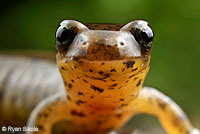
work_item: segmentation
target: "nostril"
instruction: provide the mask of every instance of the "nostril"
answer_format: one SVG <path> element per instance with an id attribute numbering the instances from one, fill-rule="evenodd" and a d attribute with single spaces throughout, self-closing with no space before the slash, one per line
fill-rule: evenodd
<path id="1" fill-rule="evenodd" d="M 122 42 L 119 43 L 121 44 L 119 45 L 124 46 L 124 43 Z"/>

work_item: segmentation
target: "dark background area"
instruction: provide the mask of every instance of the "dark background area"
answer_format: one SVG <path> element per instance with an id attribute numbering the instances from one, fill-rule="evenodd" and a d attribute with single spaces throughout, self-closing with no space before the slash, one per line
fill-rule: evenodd
<path id="1" fill-rule="evenodd" d="M 95 0 L 59 0 L 55 1 L 35 0 L 8 0 L 1 3 L 0 8 L 0 50 L 5 50 L 9 52 L 11 50 L 36 50 L 36 54 L 38 50 L 53 51 L 55 52 L 54 43 L 55 37 L 55 32 L 60 22 L 65 19 L 74 19 L 84 23 L 114 23 L 125 24 L 130 21 L 136 19 L 143 19 L 148 21 L 151 25 L 155 34 L 155 40 L 152 55 L 151 69 L 145 82 L 145 85 L 155 87 L 169 96 L 179 104 L 190 117 L 194 115 L 200 115 L 200 55 L 199 57 L 200 49 L 200 38 L 199 34 L 200 28 L 200 1 L 196 0 L 167 0 L 163 1 L 157 0 Z"/>

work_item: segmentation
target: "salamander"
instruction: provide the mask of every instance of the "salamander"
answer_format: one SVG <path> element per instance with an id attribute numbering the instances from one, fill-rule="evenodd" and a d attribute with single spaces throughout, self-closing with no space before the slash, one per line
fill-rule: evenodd
<path id="1" fill-rule="evenodd" d="M 39 131 L 35 132 L 30 131 L 26 134 L 51 134 L 53 126 L 58 122 L 64 120 L 67 122 L 66 129 L 69 134 L 81 134 L 85 133 L 90 134 L 96 134 L 109 133 L 119 129 L 130 119 L 137 114 L 144 113 L 156 116 L 160 121 L 167 133 L 172 134 L 200 134 L 199 130 L 193 127 L 186 115 L 180 107 L 168 97 L 154 88 L 148 87 L 143 87 L 143 83 L 150 67 L 151 52 L 153 45 L 154 35 L 153 31 L 148 22 L 141 20 L 132 21 L 125 25 L 99 24 L 86 24 L 86 25 L 74 20 L 63 20 L 60 24 L 56 32 L 56 44 L 57 54 L 56 56 L 58 68 L 64 84 L 65 90 L 55 92 L 41 101 L 37 105 L 31 113 L 27 125 L 29 127 L 37 127 Z"/>

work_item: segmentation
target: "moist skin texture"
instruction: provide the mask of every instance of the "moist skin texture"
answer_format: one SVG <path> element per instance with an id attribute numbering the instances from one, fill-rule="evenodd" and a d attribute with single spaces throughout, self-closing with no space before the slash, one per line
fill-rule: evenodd
<path id="1" fill-rule="evenodd" d="M 155 89 L 146 87 L 142 88 L 143 83 L 149 69 L 150 55 L 152 44 L 145 44 L 141 45 L 136 41 L 137 37 L 133 36 L 136 29 L 142 30 L 150 35 L 152 34 L 151 30 L 147 22 L 138 20 L 129 23 L 122 27 L 121 25 L 101 25 L 91 24 L 86 26 L 76 21 L 70 20 L 66 20 L 61 23 L 60 29 L 64 27 L 75 31 L 76 35 L 70 43 L 60 43 L 58 39 L 56 42 L 56 46 L 58 50 L 57 57 L 57 63 L 62 76 L 66 91 L 51 96 L 40 103 L 32 113 L 27 126 L 37 126 L 40 130 L 37 132 L 29 132 L 27 133 L 47 134 L 51 133 L 53 125 L 57 122 L 64 120 L 67 122 L 66 128 L 69 133 L 88 133 L 99 134 L 111 132 L 113 130 L 117 130 L 123 126 L 133 115 L 143 113 L 152 114 L 158 118 L 168 133 L 173 134 L 199 134 L 198 130 L 193 128 L 183 111 L 169 98 Z M 60 30 L 56 32 L 60 34 Z"/>

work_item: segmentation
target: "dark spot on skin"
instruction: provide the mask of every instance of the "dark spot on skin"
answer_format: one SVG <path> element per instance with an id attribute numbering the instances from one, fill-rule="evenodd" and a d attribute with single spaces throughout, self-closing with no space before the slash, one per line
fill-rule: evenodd
<path id="1" fill-rule="evenodd" d="M 128 83 L 130 81 L 128 80 L 124 83 Z"/>
<path id="2" fill-rule="evenodd" d="M 77 78 L 78 79 L 80 79 L 79 75 Z"/>
<path id="3" fill-rule="evenodd" d="M 93 99 L 95 97 L 93 96 L 89 97 Z"/>
<path id="4" fill-rule="evenodd" d="M 77 106 L 78 105 L 82 104 L 87 103 L 86 101 L 78 100 L 76 102 Z"/>
<path id="5" fill-rule="evenodd" d="M 116 83 L 110 86 L 112 86 L 113 87 L 119 85 Z"/>
<path id="6" fill-rule="evenodd" d="M 119 89 L 123 88 L 121 87 L 123 86 L 119 87 Z"/>
<path id="7" fill-rule="evenodd" d="M 135 74 L 131 75 L 127 78 L 131 78 L 135 76 Z"/>
<path id="8" fill-rule="evenodd" d="M 47 115 L 49 114 L 45 113 L 42 115 L 46 118 L 49 116 Z"/>
<path id="9" fill-rule="evenodd" d="M 140 79 L 137 84 L 136 86 L 138 87 L 138 85 L 139 87 L 142 81 L 142 79 Z"/>
<path id="10" fill-rule="evenodd" d="M 120 101 L 124 101 L 123 97 L 122 99 L 121 97 Z"/>
<path id="11" fill-rule="evenodd" d="M 91 85 L 91 88 L 95 90 L 96 91 L 97 91 L 101 93 L 105 90 L 104 89 L 97 87 L 93 85 Z"/>
<path id="12" fill-rule="evenodd" d="M 67 82 L 65 80 L 64 83 L 65 87 L 67 84 Z"/>
<path id="13" fill-rule="evenodd" d="M 106 82 L 106 81 L 105 79 L 104 81 L 105 77 L 104 78 L 100 78 L 92 77 L 93 79 L 100 80 L 104 82 Z"/>
<path id="14" fill-rule="evenodd" d="M 80 92 L 78 92 L 78 95 L 84 95 L 84 93 Z"/>
<path id="15" fill-rule="evenodd" d="M 114 90 L 116 88 L 110 87 L 109 88 L 110 90 Z"/>
<path id="16" fill-rule="evenodd" d="M 72 83 L 74 83 L 74 80 L 71 80 Z"/>
<path id="17" fill-rule="evenodd" d="M 121 104 L 121 107 L 127 106 L 129 104 Z"/>
<path id="18" fill-rule="evenodd" d="M 88 83 L 88 81 L 84 79 L 82 80 L 86 83 Z"/>
<path id="19" fill-rule="evenodd" d="M 102 65 L 106 64 L 104 63 L 104 62 L 100 64 Z"/>
<path id="20" fill-rule="evenodd" d="M 137 70 L 138 68 L 137 67 L 131 70 L 133 72 Z"/>
<path id="21" fill-rule="evenodd" d="M 93 72 L 93 70 L 91 69 L 88 71 Z"/>
<path id="22" fill-rule="evenodd" d="M 135 77 L 134 80 L 137 80 L 138 78 L 139 77 Z"/>
<path id="23" fill-rule="evenodd" d="M 67 94 L 67 98 L 70 102 L 71 101 L 71 97 L 68 95 Z"/>
<path id="24" fill-rule="evenodd" d="M 66 69 L 62 66 L 61 69 L 64 70 Z"/>
<path id="25" fill-rule="evenodd" d="M 117 81 L 112 79 L 111 79 L 111 81 Z"/>
<path id="26" fill-rule="evenodd" d="M 103 71 L 100 71 L 99 74 L 102 75 L 103 73 Z"/>
<path id="27" fill-rule="evenodd" d="M 121 118 L 122 116 L 122 114 L 117 114 L 116 116 L 117 118 Z"/>
<path id="28" fill-rule="evenodd" d="M 73 110 L 72 109 L 71 114 L 75 116 L 85 117 L 86 115 L 84 113 L 76 111 L 77 110 Z"/>
<path id="29" fill-rule="evenodd" d="M 116 72 L 116 70 L 115 69 L 111 69 L 110 72 Z"/>
<path id="30" fill-rule="evenodd" d="M 126 64 L 127 68 L 132 68 L 135 63 L 135 61 L 124 61 L 123 64 Z"/>
<path id="31" fill-rule="evenodd" d="M 89 76 L 86 74 L 83 75 L 88 78 Z"/>
<path id="32" fill-rule="evenodd" d="M 84 62 L 79 60 L 78 63 L 81 64 Z"/>
<path id="33" fill-rule="evenodd" d="M 72 87 L 72 84 L 68 84 L 69 89 L 73 88 Z"/>
<path id="34" fill-rule="evenodd" d="M 162 110 L 166 110 L 165 109 L 167 105 L 166 103 L 160 100 L 156 100 L 158 101 L 158 105 Z"/>
<path id="35" fill-rule="evenodd" d="M 105 79 L 111 76 L 109 75 L 111 74 L 104 74 L 104 77 L 102 78 L 91 77 L 94 79 L 100 80 L 106 82 L 106 80 Z"/>
<path id="36" fill-rule="evenodd" d="M 125 70 L 125 68 L 123 68 L 122 71 L 123 73 Z"/>

